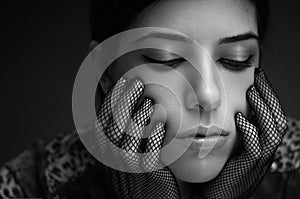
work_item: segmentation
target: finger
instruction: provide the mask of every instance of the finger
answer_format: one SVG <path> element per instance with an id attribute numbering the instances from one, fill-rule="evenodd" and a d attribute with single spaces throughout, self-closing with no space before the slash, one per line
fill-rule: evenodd
<path id="1" fill-rule="evenodd" d="M 239 112 L 235 114 L 235 121 L 237 130 L 241 132 L 242 136 L 244 149 L 241 154 L 228 160 L 228 161 L 223 168 L 221 173 L 212 181 L 208 183 L 206 188 L 203 193 L 209 198 L 237 198 L 237 196 L 247 190 L 249 185 L 253 184 L 254 179 L 251 178 L 251 173 L 256 166 L 260 159 L 262 154 L 262 151 L 260 146 L 257 128 L 252 124 L 249 121 L 242 113 Z M 224 187 L 224 189 L 220 189 L 221 191 L 216 192 L 216 187 Z"/>
<path id="2" fill-rule="evenodd" d="M 115 86 L 110 90 L 106 96 L 102 105 L 97 115 L 96 126 L 98 128 L 105 128 L 108 122 L 111 117 L 112 113 L 112 109 L 115 105 L 117 101 L 123 92 L 126 86 L 126 79 L 125 79 L 121 77 L 117 82 Z"/>
<path id="3" fill-rule="evenodd" d="M 164 123 L 162 122 L 160 122 L 156 124 L 152 132 L 146 142 L 145 150 L 145 154 L 142 157 L 141 164 L 142 162 L 142 167 L 145 172 L 152 171 L 156 170 L 158 168 L 160 151 L 163 145 L 163 139 L 165 135 Z"/>
<path id="4" fill-rule="evenodd" d="M 134 172 L 138 172 L 140 170 L 139 167 L 139 156 L 138 149 L 141 142 L 141 138 L 143 134 L 145 126 L 150 117 L 153 112 L 153 103 L 150 99 L 146 99 L 143 103 L 143 104 L 139 109 L 134 115 L 132 120 L 127 126 L 125 131 L 126 133 L 123 138 L 121 142 L 122 154 L 122 156 L 126 163 L 129 169 L 130 169 Z"/>
<path id="5" fill-rule="evenodd" d="M 241 113 L 239 112 L 235 114 L 236 125 L 238 130 L 242 133 L 243 144 L 248 157 L 253 159 L 256 160 L 260 158 L 261 154 L 261 149 L 259 141 L 258 133 L 256 127 L 248 121 L 244 115 Z"/>
<path id="6" fill-rule="evenodd" d="M 104 131 L 109 139 L 117 146 L 120 146 L 120 140 L 122 139 L 123 133 L 127 124 L 129 118 L 132 113 L 134 106 L 141 95 L 143 91 L 144 87 L 143 83 L 139 80 L 137 79 L 133 81 L 133 82 L 123 93 L 116 105 L 116 106 L 113 110 L 113 115 L 110 121 L 110 123 Z"/>
<path id="7" fill-rule="evenodd" d="M 256 90 L 254 86 L 252 86 L 247 92 L 247 99 L 255 114 L 254 115 L 258 124 L 261 135 L 259 136 L 262 149 L 263 156 L 266 157 L 270 157 L 270 156 L 277 148 L 281 141 L 281 137 L 280 133 L 278 133 L 273 116 L 269 109 L 269 108 L 260 96 L 258 92 Z"/>
<path id="8" fill-rule="evenodd" d="M 249 120 L 241 113 L 239 112 L 235 114 L 235 118 L 237 129 L 242 132 L 243 141 L 245 149 L 238 157 L 232 158 L 226 163 L 221 172 L 213 181 L 209 182 L 207 187 L 203 192 L 206 197 L 211 198 L 241 198 L 241 195 L 247 191 L 252 190 L 262 177 L 266 172 L 266 166 L 262 164 L 261 158 L 263 154 L 262 148 L 260 145 L 257 127 L 250 123 Z M 221 191 L 216 191 L 216 187 L 222 187 Z"/>
<path id="9" fill-rule="evenodd" d="M 271 112 L 273 115 L 277 128 L 280 133 L 283 133 L 284 131 L 287 127 L 287 120 L 286 115 L 285 115 L 279 100 L 276 94 L 262 69 L 258 68 L 256 73 L 255 82 L 254 81 L 255 86 L 258 90 L 259 93 L 269 107 Z"/>
<path id="10" fill-rule="evenodd" d="M 107 127 L 108 123 L 111 118 L 112 114 L 112 109 L 123 92 L 126 86 L 126 79 L 125 79 L 121 77 L 117 82 L 114 87 L 110 90 L 106 96 L 102 105 L 97 115 L 97 120 L 96 118 L 95 125 L 96 129 L 95 130 L 98 148 L 102 154 L 106 150 L 107 142 L 106 137 L 104 133 L 104 129 Z"/>

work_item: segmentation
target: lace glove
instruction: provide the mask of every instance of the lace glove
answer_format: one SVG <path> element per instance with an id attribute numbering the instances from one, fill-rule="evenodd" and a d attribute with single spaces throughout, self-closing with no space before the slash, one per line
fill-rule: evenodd
<path id="1" fill-rule="evenodd" d="M 140 107 L 136 107 L 137 103 L 144 90 L 144 85 L 139 79 L 132 82 L 128 82 L 122 77 L 110 91 L 106 96 L 97 116 L 96 127 L 97 140 L 100 151 L 109 150 L 114 159 L 123 170 L 118 170 L 105 166 L 106 171 L 111 177 L 112 184 L 115 191 L 119 198 L 131 199 L 156 198 L 161 198 L 176 199 L 180 198 L 179 189 L 174 177 L 170 170 L 166 167 L 161 169 L 157 169 L 159 164 L 159 152 L 162 146 L 165 133 L 163 122 L 158 122 L 149 134 L 150 136 L 146 139 L 141 137 L 148 132 L 145 132 L 145 127 L 150 118 L 153 111 L 153 102 L 149 99 L 145 99 Z M 142 151 L 145 155 L 140 155 Z M 108 139 L 103 138 L 105 135 Z"/>
<path id="2" fill-rule="evenodd" d="M 268 171 L 273 161 L 274 155 L 282 140 L 285 130 L 287 127 L 287 120 L 279 101 L 275 93 L 265 75 L 262 69 L 256 69 L 254 85 L 248 89 L 246 96 L 254 114 L 253 121 L 248 121 L 242 113 L 238 112 L 235 116 L 235 120 L 237 128 L 242 134 L 243 144 L 243 151 L 236 157 L 234 157 L 228 161 L 218 176 L 214 180 L 204 184 L 201 188 L 201 192 L 204 196 L 204 198 L 249 198 L 255 190 Z"/>

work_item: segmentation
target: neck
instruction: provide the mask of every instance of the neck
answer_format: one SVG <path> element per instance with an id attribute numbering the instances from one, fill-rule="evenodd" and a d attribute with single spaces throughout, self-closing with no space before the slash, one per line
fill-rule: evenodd
<path id="1" fill-rule="evenodd" d="M 177 183 L 180 190 L 181 195 L 181 199 L 195 199 L 193 198 L 197 199 L 197 197 L 195 197 L 193 193 L 196 191 L 197 191 L 197 187 L 199 188 L 197 183 L 191 183 L 180 180 L 181 179 L 176 178 Z"/>

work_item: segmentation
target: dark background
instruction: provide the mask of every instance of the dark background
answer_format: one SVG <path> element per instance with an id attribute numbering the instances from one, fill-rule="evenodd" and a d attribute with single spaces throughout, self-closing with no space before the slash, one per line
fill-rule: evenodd
<path id="1" fill-rule="evenodd" d="M 31 143 L 38 139 L 49 140 L 59 133 L 74 128 L 71 103 L 73 83 L 78 69 L 88 52 L 88 47 L 90 39 L 88 18 L 89 0 L 55 0 L 27 1 L 13 1 L 8 5 L 1 5 L 1 35 L 1 57 L 0 61 L 1 67 L 1 109 L 0 164 L 15 156 Z M 298 0 L 290 0 L 288 1 L 271 1 L 271 25 L 266 45 L 264 49 L 264 62 L 265 70 L 282 103 L 287 115 L 294 117 L 300 117 L 300 94 L 299 90 L 300 84 L 300 66 L 299 62 L 300 56 L 300 19 Z"/>

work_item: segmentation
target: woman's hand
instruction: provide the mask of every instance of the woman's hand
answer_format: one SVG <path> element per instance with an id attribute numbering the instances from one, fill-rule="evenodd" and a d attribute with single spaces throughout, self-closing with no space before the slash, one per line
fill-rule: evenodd
<path id="1" fill-rule="evenodd" d="M 150 118 L 153 111 L 153 102 L 149 99 L 145 99 L 140 107 L 136 108 L 137 103 L 143 92 L 144 86 L 140 80 L 135 80 L 129 83 L 125 79 L 121 78 L 110 92 L 106 96 L 99 112 L 96 123 L 96 131 L 99 149 L 103 154 L 108 150 L 120 170 L 105 166 L 105 168 L 111 178 L 114 190 L 120 198 L 130 199 L 137 198 L 161 198 L 176 199 L 180 198 L 179 190 L 174 177 L 170 170 L 166 167 L 159 170 L 159 153 L 162 146 L 165 133 L 164 127 L 164 123 L 158 122 L 150 132 L 145 132 L 145 127 Z M 142 139 L 144 134 L 150 135 L 147 139 Z"/>
<path id="2" fill-rule="evenodd" d="M 255 71 L 255 80 L 254 85 L 249 88 L 246 95 L 248 101 L 253 111 L 254 115 L 253 122 L 248 121 L 244 115 L 239 112 L 235 114 L 236 128 L 242 133 L 243 143 L 243 150 L 238 157 L 234 157 L 228 161 L 218 176 L 214 180 L 204 184 L 202 191 L 201 191 L 205 198 L 248 198 L 252 195 L 256 188 L 269 170 L 272 163 L 274 155 L 283 137 L 285 130 L 287 127 L 287 120 L 279 101 L 275 93 L 261 68 Z"/>

